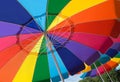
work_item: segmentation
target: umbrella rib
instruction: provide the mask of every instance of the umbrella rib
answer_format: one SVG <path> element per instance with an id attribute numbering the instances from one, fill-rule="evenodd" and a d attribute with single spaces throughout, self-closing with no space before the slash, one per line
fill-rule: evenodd
<path id="1" fill-rule="evenodd" d="M 26 26 L 24 25 L 29 24 L 29 22 L 30 22 L 34 19 L 32 18 L 30 19 L 25 23 L 21 25 Z"/>
<path id="2" fill-rule="evenodd" d="M 43 29 L 41 28 L 40 27 L 41 26 L 42 28 L 42 23 L 41 25 L 39 22 L 40 25 L 39 27 L 39 25 L 37 24 L 38 27 L 41 31 L 42 29 L 41 33 L 42 31 L 43 33 Z M 35 19 L 39 20 L 37 21 L 43 20 L 39 17 Z M 43 14 L 43 16 L 44 16 L 44 15 Z"/>
<path id="3" fill-rule="evenodd" d="M 102 66 L 107 74 L 111 81 L 112 82 L 113 82 L 113 81 L 106 69 L 102 63 Z"/>
<path id="4" fill-rule="evenodd" d="M 48 37 L 47 38 L 47 34 L 45 32 L 44 35 L 46 39 L 47 43 L 47 47 L 49 48 L 53 58 L 57 69 L 59 75 L 62 82 L 64 82 L 64 77 L 63 79 L 62 73 L 59 66 L 56 58 L 54 54 L 54 50 L 52 48 L 52 44 Z"/>

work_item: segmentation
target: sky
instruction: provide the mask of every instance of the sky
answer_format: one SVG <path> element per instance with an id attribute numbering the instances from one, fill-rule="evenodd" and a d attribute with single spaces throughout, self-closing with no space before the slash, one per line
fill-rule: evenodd
<path id="1" fill-rule="evenodd" d="M 120 63 L 116 68 L 116 70 L 120 70 Z"/>
<path id="2" fill-rule="evenodd" d="M 69 78 L 65 79 L 65 82 L 79 82 L 81 80 L 80 75 L 81 74 L 75 74 L 77 75 L 69 76 Z M 60 80 L 60 82 L 61 82 L 61 81 Z"/>

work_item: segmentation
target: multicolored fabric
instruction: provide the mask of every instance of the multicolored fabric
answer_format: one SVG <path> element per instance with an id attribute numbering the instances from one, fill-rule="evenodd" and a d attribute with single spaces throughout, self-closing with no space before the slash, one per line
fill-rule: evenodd
<path id="1" fill-rule="evenodd" d="M 107 67 L 110 63 L 111 68 L 115 67 L 119 61 L 118 60 L 119 55 L 115 55 L 118 51 L 118 47 L 119 47 L 117 42 L 114 42 L 118 40 L 113 40 L 113 38 L 117 38 L 120 33 L 120 20 L 119 22 L 120 14 L 120 2 L 117 0 L 60 0 L 6 0 L 2 0 L 0 3 L 0 81 L 3 82 L 50 82 L 52 79 L 52 82 L 59 82 L 61 79 L 59 73 L 60 70 L 63 79 L 67 79 L 69 75 L 73 75 L 79 72 L 91 70 L 90 66 L 98 60 Z M 89 74 L 93 74 L 91 76 L 98 74 L 95 69 L 90 73 L 85 75 L 89 76 Z M 98 67 L 103 74 L 102 68 Z M 58 66 L 55 65 L 57 61 Z M 59 72 L 57 68 L 60 68 Z M 103 56 L 100 55 L 103 54 Z"/>

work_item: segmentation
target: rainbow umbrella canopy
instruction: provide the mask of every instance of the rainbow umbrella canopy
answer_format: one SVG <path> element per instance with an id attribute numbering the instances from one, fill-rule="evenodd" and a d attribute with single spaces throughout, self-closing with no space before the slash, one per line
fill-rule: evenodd
<path id="1" fill-rule="evenodd" d="M 110 48 L 114 41 L 110 38 L 118 38 L 120 31 L 120 20 L 119 22 L 120 14 L 120 2 L 117 0 L 74 0 L 28 0 L 5 0 L 0 2 L 0 43 L 1 47 L 0 48 L 0 81 L 5 82 L 48 82 L 52 81 L 53 82 L 57 82 L 61 80 L 64 82 L 64 78 L 68 78 L 69 75 L 73 75 L 85 69 L 87 65 L 91 65 L 100 58 L 101 54 L 103 54 Z"/>

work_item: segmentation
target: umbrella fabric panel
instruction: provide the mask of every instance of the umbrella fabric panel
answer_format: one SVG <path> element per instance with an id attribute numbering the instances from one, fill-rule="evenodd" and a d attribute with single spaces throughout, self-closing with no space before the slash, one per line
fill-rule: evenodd
<path id="1" fill-rule="evenodd" d="M 94 62 L 91 66 L 91 69 L 95 69 L 96 67 L 97 65 L 97 67 L 101 65 L 102 64 L 98 61 Z"/>
<path id="2" fill-rule="evenodd" d="M 120 51 L 120 42 L 115 42 L 113 46 L 112 44 L 112 48 L 117 50 Z"/>
<path id="3" fill-rule="evenodd" d="M 98 61 L 103 64 L 104 64 L 110 60 L 110 57 L 108 55 L 104 54 L 102 54 L 99 59 Z"/>
<path id="4" fill-rule="evenodd" d="M 120 22 L 118 18 L 118 22 L 114 23 L 116 24 L 113 26 L 117 28 L 114 28 L 111 34 L 113 37 L 118 38 L 120 34 Z"/>
<path id="5" fill-rule="evenodd" d="M 74 31 L 77 32 L 84 32 L 96 34 L 109 36 L 116 37 L 118 36 L 120 32 L 119 31 L 120 27 L 119 29 L 120 23 L 120 21 L 118 24 L 118 22 L 114 20 L 111 20 L 107 21 L 103 21 L 99 22 L 99 25 L 98 22 L 92 22 L 87 24 L 87 23 L 80 24 L 76 25 Z M 89 29 L 91 26 L 91 30 Z M 95 30 L 92 30 L 93 29 Z"/>
<path id="6" fill-rule="evenodd" d="M 46 41 L 45 37 L 44 37 L 41 44 L 38 56 L 35 67 L 34 72 L 33 78 L 32 82 L 37 82 L 35 81 L 44 82 L 50 82 L 50 74 L 48 60 L 47 52 Z"/>
<path id="7" fill-rule="evenodd" d="M 69 40 L 68 43 L 65 44 L 65 46 L 62 46 L 68 49 L 70 51 L 77 57 L 81 60 L 89 65 L 90 65 L 100 57 L 98 56 L 100 56 L 98 52 L 92 48 L 88 47 L 84 45 L 71 40 Z M 66 39 L 61 37 L 56 36 L 58 37 L 56 38 L 55 39 L 55 40 L 62 44 L 63 43 L 67 40 Z M 53 35 L 52 34 L 52 36 L 53 36 Z M 58 38 L 58 39 L 57 40 L 57 38 Z M 54 44 L 54 43 L 53 42 L 53 44 Z M 86 51 L 87 51 L 87 52 L 86 53 Z M 83 54 L 84 54 L 84 55 L 83 56 Z"/>
<path id="8" fill-rule="evenodd" d="M 27 22 L 27 21 L 31 19 L 31 17 L 24 9 L 16 0 L 9 0 L 11 1 L 7 0 L 2 0 L 0 4 L 0 11 L 1 9 L 0 14 L 0 21 L 4 21 L 13 23 L 18 24 L 23 24 Z"/>
<path id="9" fill-rule="evenodd" d="M 40 26 L 43 30 L 45 30 L 45 26 L 46 16 L 46 10 L 47 4 L 47 0 L 36 0 L 38 1 L 30 0 L 19 0 L 18 2 L 31 14 L 34 19 L 35 17 L 35 20 Z"/>
<path id="10" fill-rule="evenodd" d="M 112 58 L 111 60 L 117 63 L 120 63 L 120 58 Z"/>
<path id="11" fill-rule="evenodd" d="M 17 41 L 17 40 L 16 36 L 8 36 L 10 37 L 0 38 L 0 45 L 3 47 L 0 47 L 0 51 L 16 43 Z M 23 38 L 23 40 L 24 40 L 24 39 Z"/>
<path id="12" fill-rule="evenodd" d="M 24 48 L 25 50 L 20 50 L 22 51 L 17 52 L 15 56 L 10 59 L 9 62 L 8 62 L 3 65 L 4 66 L 0 68 L 0 78 L 1 76 L 0 81 L 5 82 L 3 81 L 8 82 L 12 82 L 13 79 L 18 71 L 18 70 L 27 56 L 28 56 L 28 52 L 24 51 L 27 50 L 30 51 L 34 48 L 36 48 L 33 46 L 37 44 L 36 43 L 39 41 L 40 37 L 39 37 L 33 41 L 25 47 Z M 7 78 L 6 80 L 6 76 L 7 74 Z"/>
<path id="13" fill-rule="evenodd" d="M 37 59 L 37 63 L 36 64 L 34 73 L 32 82 L 37 82 L 35 81 L 44 82 L 50 82 L 50 79 L 49 71 L 48 67 L 49 69 L 48 65 L 48 61 L 47 57 L 48 59 L 47 55 L 43 54 L 40 54 Z"/>
<path id="14" fill-rule="evenodd" d="M 39 46 L 41 45 L 43 37 L 41 37 L 41 38 L 36 45 L 35 48 L 32 49 L 32 50 L 28 55 L 22 64 L 18 71 L 13 80 L 13 82 L 19 82 L 19 81 L 23 82 L 28 81 L 26 82 L 31 82 L 33 77 L 35 66 L 38 56 L 38 55 L 40 48 Z M 35 52 L 37 53 L 32 53 Z"/>
<path id="15" fill-rule="evenodd" d="M 28 27 L 22 28 L 22 26 L 15 24 L 3 22 L 0 22 L 0 26 L 3 28 L 0 28 L 1 33 L 0 31 L 0 37 L 10 36 L 11 35 L 24 34 L 36 33 L 40 33 L 40 31 L 33 29 Z"/>
<path id="16" fill-rule="evenodd" d="M 103 64 L 103 65 L 107 71 L 110 71 L 112 68 L 107 64 Z"/>
<path id="17" fill-rule="evenodd" d="M 110 57 L 112 58 L 119 52 L 116 50 L 111 48 L 104 54 L 106 54 Z"/>
<path id="18" fill-rule="evenodd" d="M 85 64 L 85 69 L 80 72 L 84 72 L 83 73 L 90 71 L 91 69 L 91 67 L 89 65 Z"/>
<path id="19" fill-rule="evenodd" d="M 119 34 L 118 38 L 113 38 L 111 39 L 115 42 L 120 42 L 120 36 Z"/>
<path id="20" fill-rule="evenodd" d="M 64 7 L 71 1 L 69 0 L 56 0 L 58 1 L 54 0 L 50 0 L 52 1 L 48 1 L 48 15 L 51 14 L 49 15 L 54 14 L 59 14 L 59 13 L 63 8 L 64 10 Z M 57 8 L 58 9 L 55 8 L 56 6 Z"/>
<path id="21" fill-rule="evenodd" d="M 53 58 L 52 54 L 51 54 L 49 49 L 47 49 L 48 55 L 49 68 L 50 72 L 50 76 L 52 80 L 52 82 L 57 82 L 61 80 L 59 75 L 58 72 L 57 68 L 56 67 L 55 62 Z M 67 78 L 68 78 L 68 72 L 60 57 L 59 56 L 59 55 L 55 50 L 53 46 L 52 45 L 52 49 L 55 56 L 60 69 L 62 75 L 64 79 Z"/>
<path id="22" fill-rule="evenodd" d="M 105 65 L 102 65 L 97 68 L 100 74 L 105 74 L 103 73 L 109 72 L 109 70 L 105 70 L 107 69 L 103 66 Z M 97 75 L 99 75 L 98 72 Z"/>
<path id="23" fill-rule="evenodd" d="M 95 77 L 97 72 L 97 70 L 93 69 L 91 72 L 90 76 L 93 77 Z"/>
<path id="24" fill-rule="evenodd" d="M 114 0 L 116 7 L 116 12 L 118 17 L 120 18 L 120 4 L 119 0 Z"/>

